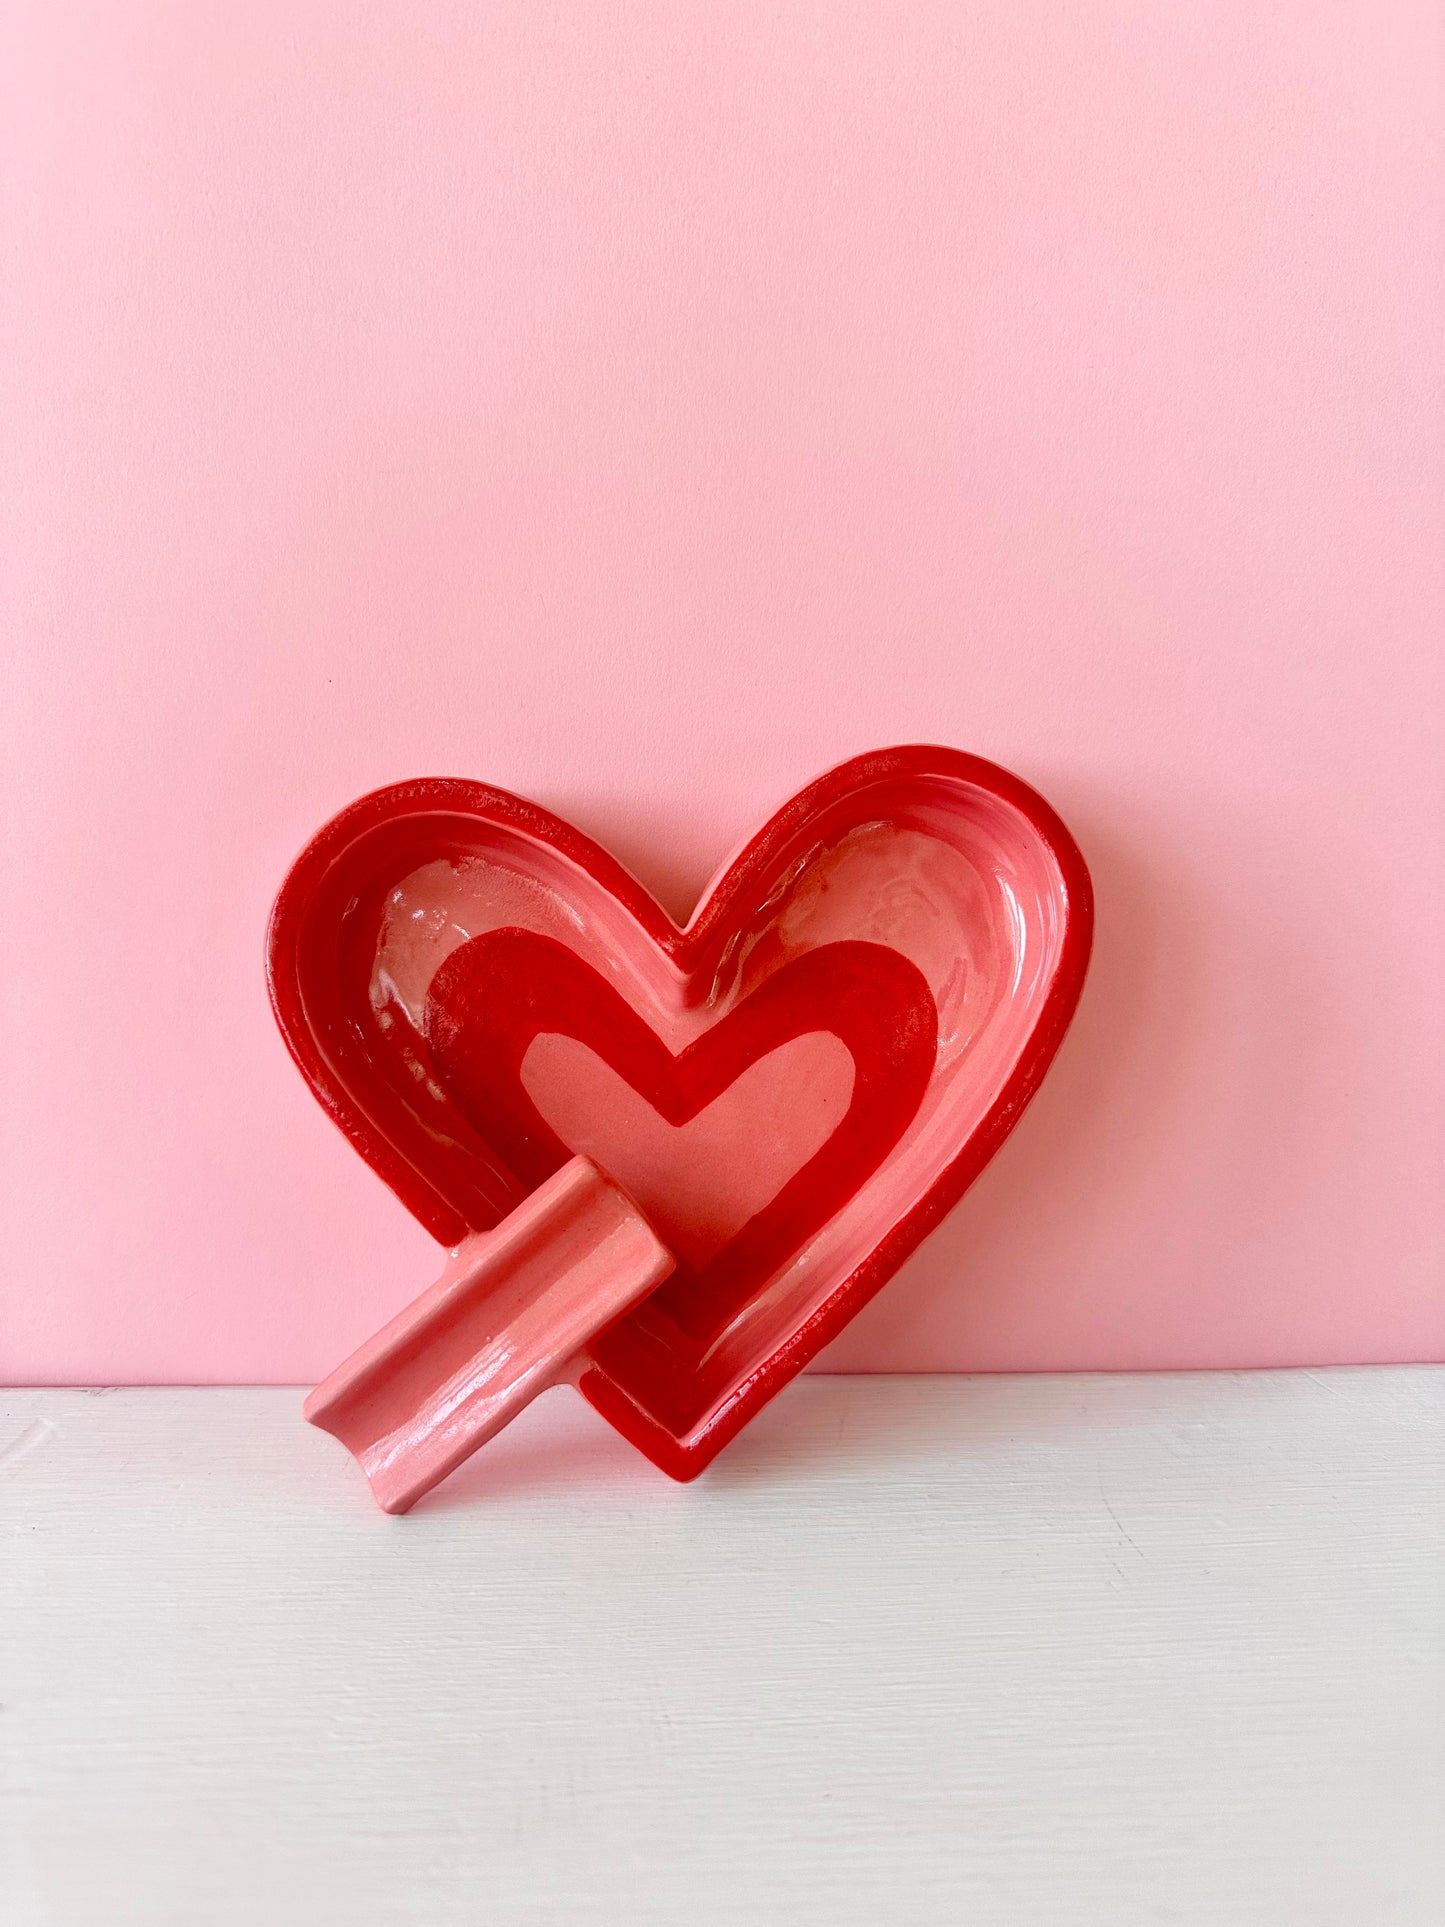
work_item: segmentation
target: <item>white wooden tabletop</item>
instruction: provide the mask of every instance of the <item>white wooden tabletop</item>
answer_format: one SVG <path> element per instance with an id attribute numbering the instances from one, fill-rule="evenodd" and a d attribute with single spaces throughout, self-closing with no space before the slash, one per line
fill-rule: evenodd
<path id="1" fill-rule="evenodd" d="M 342 1449 L 300 1422 L 298 1393 L 272 1390 L 30 1391 L 0 1394 L 0 1764 L 0 1915 L 13 1927 L 721 1927 L 1144 1927 L 1441 1927 L 1445 1904 L 1445 1372 L 1414 1368 L 1218 1375 L 801 1380 L 694 1487 L 675 1487 L 635 1456 L 570 1392 L 553 1393 L 407 1518 L 381 1516 Z"/>

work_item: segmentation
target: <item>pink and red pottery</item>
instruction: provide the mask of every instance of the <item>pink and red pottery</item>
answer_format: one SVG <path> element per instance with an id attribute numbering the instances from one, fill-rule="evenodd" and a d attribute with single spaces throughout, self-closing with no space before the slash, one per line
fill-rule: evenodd
<path id="1" fill-rule="evenodd" d="M 544 1387 L 567 1379 L 621 1433 L 673 1478 L 690 1479 L 861 1309 L 965 1191 L 1016 1123 L 1055 1054 L 1079 998 L 1091 945 L 1092 895 L 1082 855 L 1053 809 L 1015 775 L 956 749 L 910 746 L 861 755 L 820 777 L 784 806 L 728 862 L 682 929 L 598 844 L 536 804 L 473 781 L 428 778 L 375 791 L 332 818 L 295 862 L 274 908 L 267 945 L 271 997 L 284 1038 L 317 1098 L 365 1159 L 452 1256 L 439 1282 L 313 1393 L 307 1412 L 356 1453 L 382 1505 L 402 1511 Z"/>

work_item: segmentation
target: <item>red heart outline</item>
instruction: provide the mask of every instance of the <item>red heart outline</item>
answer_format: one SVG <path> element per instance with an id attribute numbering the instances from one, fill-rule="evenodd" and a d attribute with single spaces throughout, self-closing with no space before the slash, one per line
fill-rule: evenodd
<path id="1" fill-rule="evenodd" d="M 860 756 L 817 779 L 776 814 L 726 868 L 685 929 L 678 928 L 650 895 L 599 846 L 553 814 L 506 792 L 457 779 L 429 779 L 389 787 L 361 799 L 328 823 L 295 863 L 277 899 L 268 935 L 267 968 L 273 1007 L 289 1049 L 318 1098 L 358 1150 L 429 1230 L 447 1245 L 500 1219 L 535 1181 L 513 1170 L 494 1144 L 452 1116 L 444 1129 L 418 1112 L 414 1092 L 378 1055 L 366 1000 L 386 887 L 410 865 L 465 849 L 469 834 L 514 836 L 583 872 L 692 984 L 712 981 L 739 935 L 757 919 L 786 860 L 878 810 L 877 797 L 950 784 L 980 792 L 1021 816 L 1056 873 L 1057 954 L 1034 1024 L 989 1108 L 915 1203 L 895 1220 L 844 1280 L 696 1428 L 680 1438 L 661 1412 L 638 1400 L 636 1375 L 611 1373 L 607 1346 L 632 1342 L 624 1336 L 599 1342 L 580 1387 L 597 1409 L 660 1467 L 678 1479 L 693 1478 L 766 1401 L 840 1331 L 962 1195 L 1012 1128 L 1052 1060 L 1076 1006 L 1087 966 L 1092 929 L 1092 893 L 1082 855 L 1044 799 L 1007 771 L 960 751 L 918 745 Z M 421 1061 L 406 1068 L 422 1080 L 434 1067 Z"/>

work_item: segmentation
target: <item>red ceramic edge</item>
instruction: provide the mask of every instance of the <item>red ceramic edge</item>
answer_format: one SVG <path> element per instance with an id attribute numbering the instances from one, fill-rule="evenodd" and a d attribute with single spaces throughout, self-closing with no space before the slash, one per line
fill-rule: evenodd
<path id="1" fill-rule="evenodd" d="M 926 1192 L 828 1299 L 687 1443 L 657 1425 L 596 1368 L 583 1373 L 578 1384 L 590 1403 L 658 1467 L 680 1482 L 694 1479 L 747 1422 L 840 1331 L 960 1199 L 1011 1130 L 1035 1093 L 1072 1020 L 1087 971 L 1094 921 L 1092 884 L 1082 854 L 1059 816 L 1039 793 L 1012 772 L 967 752 L 936 745 L 905 745 L 858 755 L 822 774 L 782 806 L 722 869 L 685 928 L 678 927 L 640 882 L 601 846 L 555 814 L 510 792 L 463 778 L 424 778 L 379 788 L 343 809 L 318 832 L 293 864 L 275 901 L 267 932 L 266 969 L 273 1011 L 291 1055 L 322 1106 L 375 1171 L 441 1243 L 454 1243 L 468 1230 L 408 1161 L 337 1100 L 307 1023 L 294 967 L 300 922 L 316 884 L 336 857 L 357 837 L 412 808 L 417 814 L 448 809 L 530 834 L 579 866 L 621 903 L 682 972 L 690 972 L 753 874 L 812 816 L 865 784 L 903 777 L 946 777 L 972 785 L 1018 811 L 1051 853 L 1063 882 L 1063 927 L 1058 961 L 1037 1022 L 1018 1061 L 985 1118 Z"/>

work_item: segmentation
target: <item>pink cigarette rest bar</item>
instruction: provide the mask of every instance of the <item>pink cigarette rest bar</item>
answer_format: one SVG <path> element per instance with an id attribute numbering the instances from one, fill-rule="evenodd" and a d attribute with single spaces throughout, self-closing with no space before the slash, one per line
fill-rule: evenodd
<path id="1" fill-rule="evenodd" d="M 537 1394 L 559 1380 L 583 1345 L 663 1282 L 675 1261 L 628 1196 L 589 1159 L 576 1157 L 538 1188 L 497 1227 L 460 1243 L 438 1281 L 336 1369 L 305 1401 L 306 1419 L 339 1439 L 358 1460 L 382 1509 L 402 1513 L 507 1423 Z"/>

